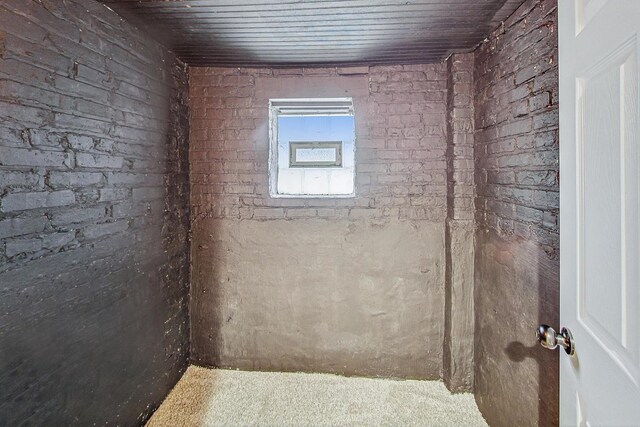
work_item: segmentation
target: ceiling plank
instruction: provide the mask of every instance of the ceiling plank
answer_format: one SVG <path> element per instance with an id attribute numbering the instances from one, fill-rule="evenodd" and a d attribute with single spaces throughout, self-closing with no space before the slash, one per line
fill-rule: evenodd
<path id="1" fill-rule="evenodd" d="M 100 0 L 105 4 L 161 41 L 180 58 L 191 65 L 234 66 L 279 66 L 307 64 L 324 65 L 351 64 L 355 65 L 430 62 L 439 62 L 455 51 L 468 51 L 473 48 L 522 4 L 524 0 L 243 0 Z"/>

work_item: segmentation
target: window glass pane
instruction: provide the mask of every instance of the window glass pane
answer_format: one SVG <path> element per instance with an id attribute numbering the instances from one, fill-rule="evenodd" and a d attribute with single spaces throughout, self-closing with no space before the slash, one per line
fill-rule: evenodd
<path id="1" fill-rule="evenodd" d="M 337 150 L 334 148 L 299 148 L 295 150 L 295 158 L 296 162 L 335 162 L 337 159 Z"/>
<path id="2" fill-rule="evenodd" d="M 343 169 L 341 170 L 331 170 L 330 173 L 329 186 L 329 190 L 330 194 L 349 194 L 353 192 L 353 169 Z"/>
<path id="3" fill-rule="evenodd" d="M 304 115 L 306 116 L 279 116 L 277 126 L 278 139 L 277 184 L 277 193 L 287 195 L 348 195 L 354 192 L 354 154 L 355 124 L 353 115 L 323 116 Z M 306 166 L 291 167 L 290 160 L 290 145 L 291 143 L 318 142 L 342 143 L 342 166 L 319 167 L 315 168 Z M 328 148 L 299 148 L 295 149 L 295 161 L 337 161 L 337 149 Z"/>
<path id="4" fill-rule="evenodd" d="M 329 194 L 329 176 L 327 170 L 319 169 L 307 169 L 303 171 L 303 176 L 302 189 L 304 194 Z"/>

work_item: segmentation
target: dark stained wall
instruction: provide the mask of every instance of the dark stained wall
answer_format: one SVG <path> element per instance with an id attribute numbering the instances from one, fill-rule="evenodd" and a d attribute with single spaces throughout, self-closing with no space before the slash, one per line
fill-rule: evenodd
<path id="1" fill-rule="evenodd" d="M 547 323 L 557 328 L 559 319 L 558 140 L 557 0 L 527 0 L 475 53 L 475 145 L 477 197 L 476 204 L 475 298 L 475 396 L 481 411 L 491 426 L 557 425 L 558 421 L 558 353 L 545 350 L 537 344 L 534 331 L 538 323 Z"/>
<path id="2" fill-rule="evenodd" d="M 447 123 L 447 64 L 422 64 L 400 66 L 269 69 L 235 68 L 190 68 L 191 118 L 191 210 L 193 219 L 191 316 L 192 358 L 194 363 L 244 369 L 326 372 L 354 375 L 417 378 L 441 378 L 444 331 L 444 308 L 445 226 L 447 211 L 446 135 Z M 268 187 L 268 98 L 334 97 L 353 96 L 356 128 L 356 198 L 270 198 Z"/>
<path id="3" fill-rule="evenodd" d="M 101 4 L 88 0 L 6 0 L 0 3 L 0 425 L 132 425 L 142 423 L 161 401 L 186 367 L 188 352 L 188 168 L 188 127 L 186 66 Z"/>

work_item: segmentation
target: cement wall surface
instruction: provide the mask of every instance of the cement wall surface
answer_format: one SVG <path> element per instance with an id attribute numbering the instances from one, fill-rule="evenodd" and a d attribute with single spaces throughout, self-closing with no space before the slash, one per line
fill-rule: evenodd
<path id="1" fill-rule="evenodd" d="M 281 220 L 256 221 L 217 219 L 202 220 L 194 230 L 194 235 L 207 235 L 207 239 L 194 254 L 193 263 L 199 267 L 193 274 L 192 303 L 192 357 L 200 363 L 222 367 L 255 370 L 327 372 L 350 375 L 435 379 L 440 377 L 443 332 L 443 275 L 444 231 L 442 225 L 423 221 L 400 220 L 374 221 L 331 220 L 311 218 L 293 221 Z"/>
<path id="2" fill-rule="evenodd" d="M 447 61 L 448 76 L 447 113 L 447 219 L 445 233 L 446 268 L 445 273 L 445 328 L 443 362 L 443 379 L 449 390 L 457 392 L 472 391 L 473 386 L 474 328 L 474 253 L 475 212 L 474 199 L 475 194 L 474 179 L 474 111 L 473 86 L 474 54 L 452 54 Z"/>

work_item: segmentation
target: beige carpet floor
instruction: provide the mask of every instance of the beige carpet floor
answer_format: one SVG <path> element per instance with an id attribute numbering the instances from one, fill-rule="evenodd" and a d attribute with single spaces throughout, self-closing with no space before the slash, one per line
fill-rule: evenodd
<path id="1" fill-rule="evenodd" d="M 410 426 L 487 426 L 470 394 L 450 394 L 441 381 L 404 381 L 347 377 L 323 374 L 249 372 L 213 369 L 191 366 L 148 422 L 149 427 L 205 426 L 368 426 L 385 425 Z"/>

